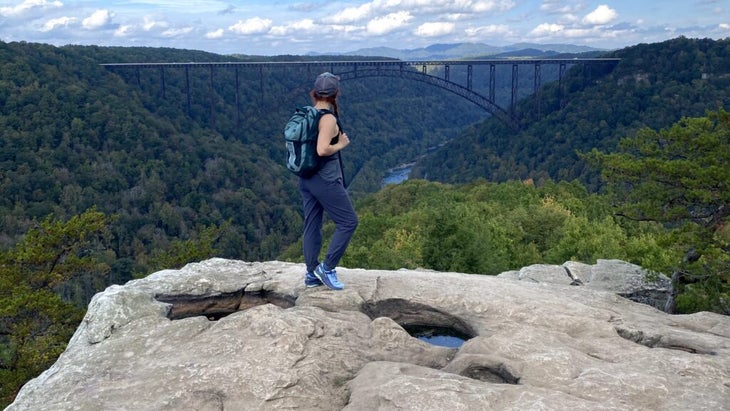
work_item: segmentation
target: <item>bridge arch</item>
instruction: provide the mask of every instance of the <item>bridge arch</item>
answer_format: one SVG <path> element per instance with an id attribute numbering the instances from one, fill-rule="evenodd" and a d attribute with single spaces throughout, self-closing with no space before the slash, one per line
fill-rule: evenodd
<path id="1" fill-rule="evenodd" d="M 393 77 L 404 78 L 430 84 L 453 93 L 475 104 L 484 109 L 514 129 L 518 128 L 518 121 L 505 110 L 489 99 L 461 85 L 439 77 L 425 73 L 413 70 L 404 70 L 402 66 L 400 70 L 374 68 L 358 69 L 350 71 L 336 73 L 343 81 L 369 77 Z"/>

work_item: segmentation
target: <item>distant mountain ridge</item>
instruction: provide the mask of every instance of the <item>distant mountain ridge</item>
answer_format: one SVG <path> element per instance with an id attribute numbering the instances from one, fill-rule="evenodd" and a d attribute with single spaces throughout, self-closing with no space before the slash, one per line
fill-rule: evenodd
<path id="1" fill-rule="evenodd" d="M 496 46 L 480 43 L 456 43 L 454 44 L 435 44 L 423 48 L 409 49 L 400 49 L 385 47 L 364 48 L 349 52 L 337 54 L 342 55 L 369 56 L 389 57 L 404 60 L 428 60 L 491 57 L 489 58 L 510 57 L 543 57 L 564 54 L 595 52 L 604 52 L 608 50 L 585 46 L 566 44 L 545 44 L 519 43 L 507 46 Z M 310 53 L 310 55 L 317 55 L 317 53 Z"/>

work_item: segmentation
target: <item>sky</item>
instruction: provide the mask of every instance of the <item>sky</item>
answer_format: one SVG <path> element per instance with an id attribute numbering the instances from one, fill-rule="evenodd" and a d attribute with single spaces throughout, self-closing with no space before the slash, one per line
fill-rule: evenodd
<path id="1" fill-rule="evenodd" d="M 388 47 L 399 49 L 416 49 L 435 44 L 474 43 L 501 46 L 523 43 L 584 45 L 601 49 L 617 49 L 641 43 L 654 43 L 678 37 L 723 39 L 730 37 L 730 0 L 351 0 L 260 0 L 238 1 L 164 0 L 0 0 L 0 40 L 5 42 L 22 41 L 55 45 L 141 46 L 199 50 L 220 54 L 272 55 L 322 53 L 345 53 L 365 48 Z"/>

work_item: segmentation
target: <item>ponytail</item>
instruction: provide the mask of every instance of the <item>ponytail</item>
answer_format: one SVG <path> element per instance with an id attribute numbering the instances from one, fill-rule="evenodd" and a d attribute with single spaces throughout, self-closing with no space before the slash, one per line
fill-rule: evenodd
<path id="1" fill-rule="evenodd" d="M 324 97 L 318 96 L 313 89 L 310 93 L 311 98 L 315 103 L 318 101 L 325 101 L 332 105 L 333 109 L 333 112 L 336 117 L 339 117 L 339 113 L 337 101 L 337 97 L 339 94 L 339 89 L 335 94 L 331 96 Z"/>

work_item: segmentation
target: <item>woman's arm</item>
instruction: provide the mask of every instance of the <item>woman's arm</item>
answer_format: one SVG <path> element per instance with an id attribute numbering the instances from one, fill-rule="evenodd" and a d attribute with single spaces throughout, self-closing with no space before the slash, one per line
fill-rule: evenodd
<path id="1" fill-rule="evenodd" d="M 348 145 L 350 141 L 346 133 L 339 131 L 335 116 L 330 114 L 325 114 L 320 118 L 319 125 L 319 131 L 317 143 L 317 152 L 319 156 L 324 157 L 333 155 Z M 330 144 L 335 136 L 339 136 L 337 144 Z"/>

